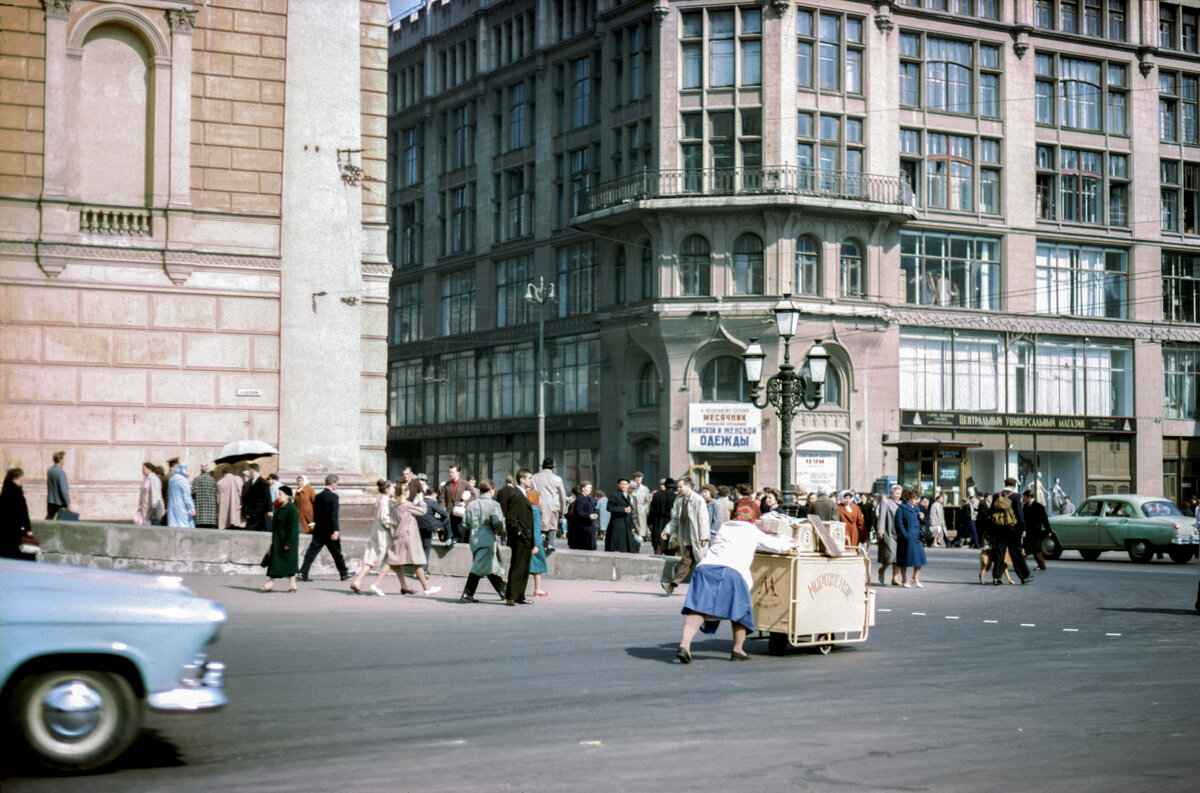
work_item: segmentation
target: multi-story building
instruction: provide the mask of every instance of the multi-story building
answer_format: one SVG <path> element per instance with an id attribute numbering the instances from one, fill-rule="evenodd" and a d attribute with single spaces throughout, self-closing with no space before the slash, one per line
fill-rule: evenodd
<path id="1" fill-rule="evenodd" d="M 1200 491 L 1197 384 L 1200 361 L 1200 129 L 1197 92 L 1200 69 L 1197 4 L 1123 0 L 967 0 L 718 2 L 714 0 L 457 0 L 421 6 L 392 23 L 390 43 L 390 247 L 393 258 L 388 460 L 443 473 L 452 460 L 474 473 L 498 476 L 535 461 L 536 305 L 522 299 L 528 282 L 553 281 L 559 296 L 547 308 L 548 449 L 572 479 L 612 480 L 640 468 L 652 479 L 700 468 L 711 481 L 777 483 L 778 422 L 770 408 L 761 415 L 761 453 L 689 446 L 690 405 L 743 402 L 749 395 L 741 355 L 753 337 L 768 346 L 768 374 L 783 357 L 770 312 L 782 293 L 792 293 L 804 312 L 791 354 L 798 361 L 819 338 L 832 359 L 824 403 L 796 418 L 793 441 L 798 483 L 864 487 L 884 474 L 946 491 L 952 504 L 971 486 L 989 491 L 1010 473 L 1045 496 L 1129 490 L 1181 497 Z"/>
<path id="2" fill-rule="evenodd" d="M 0 456 L 23 466 L 32 509 L 44 498 L 44 474 L 54 451 L 65 450 L 73 504 L 87 518 L 130 520 L 135 511 L 141 462 L 181 457 L 194 473 L 227 441 L 255 438 L 277 445 L 281 470 L 374 478 L 384 471 L 387 266 L 385 193 L 387 5 L 383 0 L 288 3 L 283 0 L 125 0 L 9 0 L 0 11 L 0 365 L 3 381 Z"/>

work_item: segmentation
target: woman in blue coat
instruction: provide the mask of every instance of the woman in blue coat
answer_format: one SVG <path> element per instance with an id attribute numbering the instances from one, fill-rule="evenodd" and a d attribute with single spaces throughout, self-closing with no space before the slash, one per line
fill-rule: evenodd
<path id="1" fill-rule="evenodd" d="M 541 589 L 542 575 L 548 572 L 547 560 L 545 555 L 543 539 L 543 532 L 539 530 L 533 531 L 534 539 L 534 545 L 532 552 L 529 571 L 533 579 L 535 596 L 545 596 L 549 593 Z M 540 507 L 531 498 L 531 503 L 533 515 L 533 523 L 534 527 L 541 526 L 542 517 Z M 530 495 L 537 492 L 532 490 Z"/>
<path id="2" fill-rule="evenodd" d="M 923 587 L 919 580 L 920 571 L 927 561 L 925 550 L 920 538 L 920 512 L 917 506 L 920 496 L 916 490 L 906 490 L 901 495 L 901 503 L 897 511 L 896 535 L 897 539 L 897 553 L 896 564 L 900 572 L 903 587 L 908 588 L 915 586 L 919 588 Z M 913 568 L 911 583 L 908 579 L 907 568 Z"/>

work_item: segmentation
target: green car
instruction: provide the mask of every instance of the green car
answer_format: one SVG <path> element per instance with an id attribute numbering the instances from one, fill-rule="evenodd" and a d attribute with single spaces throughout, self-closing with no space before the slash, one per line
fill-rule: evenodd
<path id="1" fill-rule="evenodd" d="M 1053 532 L 1043 541 L 1043 551 L 1049 559 L 1058 559 L 1064 550 L 1077 550 L 1085 560 L 1096 560 L 1104 551 L 1125 550 L 1134 562 L 1150 562 L 1156 553 L 1167 553 L 1174 562 L 1184 564 L 1196 555 L 1200 540 L 1195 518 L 1185 514 L 1165 498 L 1130 494 L 1111 494 L 1087 497 L 1071 515 L 1052 516 L 1049 520 Z"/>

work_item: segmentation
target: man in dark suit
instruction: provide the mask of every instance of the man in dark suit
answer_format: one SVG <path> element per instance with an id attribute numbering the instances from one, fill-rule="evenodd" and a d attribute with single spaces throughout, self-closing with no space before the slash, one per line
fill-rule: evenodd
<path id="1" fill-rule="evenodd" d="M 514 479 L 512 475 L 508 475 L 505 479 L 505 484 L 497 492 L 495 497 L 501 508 L 502 512 L 506 510 L 509 498 L 515 489 L 514 483 Z"/>
<path id="2" fill-rule="evenodd" d="M 328 548 L 342 581 L 352 577 L 348 570 L 341 550 L 338 518 L 339 514 L 339 500 L 337 494 L 338 478 L 334 473 L 325 477 L 326 488 L 318 494 L 314 500 L 313 508 L 315 525 L 311 537 L 311 541 L 306 553 L 298 575 L 299 581 L 309 581 L 309 570 L 322 548 Z"/>
<path id="3" fill-rule="evenodd" d="M 249 464 L 250 479 L 244 489 L 242 509 L 246 529 L 254 531 L 268 531 L 266 520 L 267 514 L 273 510 L 273 506 L 270 494 L 270 487 L 266 479 L 259 475 L 259 467 L 257 463 Z"/>
<path id="4" fill-rule="evenodd" d="M 532 508 L 526 494 L 533 485 L 533 474 L 528 468 L 522 468 L 517 473 L 517 485 L 509 495 L 504 511 L 507 529 L 507 544 L 511 550 L 510 563 L 505 604 L 509 606 L 532 604 L 525 596 L 534 541 L 534 522 Z"/>
<path id="5" fill-rule="evenodd" d="M 655 554 L 661 554 L 663 550 L 663 543 L 661 533 L 671 518 L 672 508 L 677 497 L 676 484 L 674 479 L 668 477 L 652 497 L 646 518 L 650 528 L 650 536 Z"/>

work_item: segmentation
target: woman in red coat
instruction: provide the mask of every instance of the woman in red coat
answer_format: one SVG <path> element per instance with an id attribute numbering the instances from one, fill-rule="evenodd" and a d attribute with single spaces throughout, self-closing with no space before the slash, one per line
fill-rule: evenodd
<path id="1" fill-rule="evenodd" d="M 841 502 L 838 506 L 839 518 L 845 525 L 847 546 L 858 545 L 866 539 L 863 514 L 859 507 L 853 502 L 853 490 L 844 490 L 841 494 Z"/>

